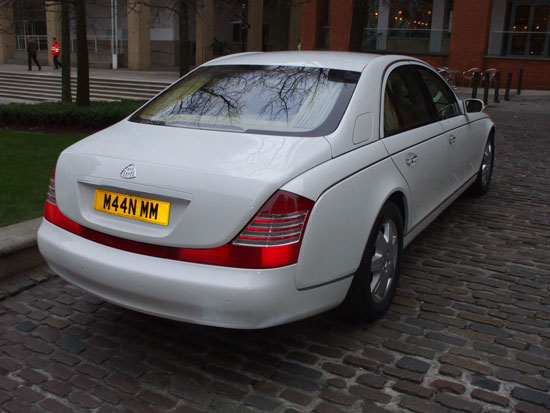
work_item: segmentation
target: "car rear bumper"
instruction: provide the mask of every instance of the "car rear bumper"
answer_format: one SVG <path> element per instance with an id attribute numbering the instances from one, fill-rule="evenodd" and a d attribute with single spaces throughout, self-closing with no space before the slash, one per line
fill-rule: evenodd
<path id="1" fill-rule="evenodd" d="M 350 279 L 302 291 L 296 289 L 296 265 L 266 270 L 254 270 L 223 267 L 190 263 L 141 255 L 105 246 L 72 234 L 44 220 L 38 232 L 38 243 L 40 251 L 51 268 L 64 279 L 105 300 L 133 310 L 181 321 L 231 328 L 263 328 L 307 317 L 337 306 L 344 298 L 350 283 Z"/>

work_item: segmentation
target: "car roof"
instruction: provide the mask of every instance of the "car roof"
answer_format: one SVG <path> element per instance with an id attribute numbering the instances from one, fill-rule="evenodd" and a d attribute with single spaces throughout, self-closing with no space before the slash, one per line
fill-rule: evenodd
<path id="1" fill-rule="evenodd" d="M 297 66 L 316 67 L 356 71 L 361 72 L 367 64 L 373 60 L 383 56 L 374 54 L 349 52 L 327 51 L 283 51 L 279 52 L 254 52 L 233 54 L 221 57 L 207 62 L 204 66 L 217 65 L 270 65 Z"/>

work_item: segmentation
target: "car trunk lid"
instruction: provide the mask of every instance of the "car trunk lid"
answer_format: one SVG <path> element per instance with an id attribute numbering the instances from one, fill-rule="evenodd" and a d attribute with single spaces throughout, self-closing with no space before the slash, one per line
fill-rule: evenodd
<path id="1" fill-rule="evenodd" d="M 209 248 L 225 244 L 235 237 L 267 199 L 286 182 L 307 170 L 331 158 L 330 144 L 323 138 L 306 138 L 262 135 L 147 125 L 123 121 L 74 145 L 62 153 L 58 162 L 56 174 L 56 190 L 57 202 L 62 213 L 79 224 L 113 235 L 142 242 L 192 248 Z M 166 224 L 144 219 L 143 204 L 149 202 L 153 205 L 170 204 Z M 145 209 L 145 218 L 157 218 L 160 212 L 148 205 Z M 120 207 L 126 198 L 126 208 L 134 205 L 134 214 L 126 214 Z"/>

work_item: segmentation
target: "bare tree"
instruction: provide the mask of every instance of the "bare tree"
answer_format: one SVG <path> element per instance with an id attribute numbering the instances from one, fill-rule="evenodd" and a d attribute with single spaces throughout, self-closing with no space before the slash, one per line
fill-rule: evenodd
<path id="1" fill-rule="evenodd" d="M 70 34 L 70 12 L 71 4 L 67 1 L 63 1 L 61 4 L 61 42 L 64 46 L 63 55 L 62 78 L 62 102 L 72 102 L 71 79 L 71 54 L 70 41 L 71 43 Z"/>

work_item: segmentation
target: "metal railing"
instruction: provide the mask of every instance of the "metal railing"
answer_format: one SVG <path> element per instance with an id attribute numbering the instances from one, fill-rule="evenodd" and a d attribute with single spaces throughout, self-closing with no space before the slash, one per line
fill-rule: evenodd
<path id="1" fill-rule="evenodd" d="M 492 31 L 490 36 L 489 49 L 488 54 L 492 56 L 501 56 L 537 58 L 550 58 L 550 32 L 532 31 Z"/>
<path id="2" fill-rule="evenodd" d="M 37 42 L 38 46 L 38 50 L 49 50 L 47 35 L 17 35 L 16 40 L 16 50 L 27 50 L 27 41 L 28 37 L 32 38 Z"/>
<path id="3" fill-rule="evenodd" d="M 422 29 L 406 28 L 364 28 L 363 33 L 363 51 L 381 51 L 411 53 L 434 54 L 448 54 L 449 43 L 451 34 L 449 30 Z"/>
<path id="4" fill-rule="evenodd" d="M 107 35 L 88 35 L 88 51 L 98 53 L 107 52 L 111 53 L 111 36 Z M 16 44 L 16 50 L 26 50 L 27 46 L 27 37 L 30 37 L 37 41 L 39 50 L 49 50 L 48 37 L 45 35 L 33 35 L 27 36 L 21 35 L 17 35 Z M 126 50 L 127 42 L 122 39 L 117 39 L 117 44 L 119 53 L 123 53 Z M 71 37 L 71 52 L 76 51 L 76 39 L 73 34 Z"/>

